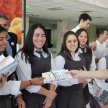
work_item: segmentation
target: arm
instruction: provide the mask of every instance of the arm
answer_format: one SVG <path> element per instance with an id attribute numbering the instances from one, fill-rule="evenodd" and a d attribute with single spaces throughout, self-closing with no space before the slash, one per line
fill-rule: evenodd
<path id="1" fill-rule="evenodd" d="M 103 79 L 108 79 L 108 69 L 104 69 L 106 70 L 102 70 L 90 71 L 84 71 L 72 70 L 66 73 L 66 74 L 70 74 L 75 78 L 89 78 L 94 79 L 92 78 Z"/>
<path id="2" fill-rule="evenodd" d="M 51 105 L 53 101 L 54 100 L 49 99 L 51 98 L 46 97 L 43 103 L 44 104 L 43 108 L 49 108 Z M 52 56 L 52 52 L 51 55 L 51 71 L 57 70 L 56 69 L 55 64 Z M 55 84 L 50 84 L 50 91 L 54 91 L 52 92 L 57 93 L 55 92 L 56 84 L 54 85 Z"/>
<path id="3" fill-rule="evenodd" d="M 92 53 L 92 60 L 90 66 L 90 70 L 89 68 L 90 71 L 95 70 L 96 70 L 95 58 L 93 52 Z"/>
<path id="4" fill-rule="evenodd" d="M 92 48 L 93 48 L 94 52 L 96 50 L 97 46 L 96 42 L 91 42 L 90 44 L 89 42 L 89 47 Z"/>
<path id="5" fill-rule="evenodd" d="M 21 82 L 20 89 L 21 90 L 29 86 L 31 86 L 31 84 L 34 85 L 43 85 L 44 81 L 43 83 L 44 78 L 42 77 L 38 78 L 34 78 L 30 80 L 32 81 L 28 80 L 30 81 L 25 81 Z"/>
<path id="6" fill-rule="evenodd" d="M 101 58 L 95 58 L 95 63 L 98 63 L 100 59 Z"/>
<path id="7" fill-rule="evenodd" d="M 27 62 L 26 64 L 25 59 L 25 57 L 23 57 L 23 61 L 21 57 L 21 52 L 19 52 L 17 56 L 16 54 L 15 60 L 18 61 L 18 65 L 16 71 L 18 78 L 18 80 L 25 81 L 31 80 L 31 65 Z M 41 86 L 30 86 L 26 88 L 27 91 L 31 93 L 37 93 L 41 88 Z M 25 68 L 26 67 L 28 68 Z"/>

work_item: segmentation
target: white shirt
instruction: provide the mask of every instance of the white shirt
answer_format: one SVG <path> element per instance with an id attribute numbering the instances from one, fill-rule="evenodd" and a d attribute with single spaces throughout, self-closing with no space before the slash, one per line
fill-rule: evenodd
<path id="1" fill-rule="evenodd" d="M 102 57 L 107 55 L 108 53 L 108 48 L 106 47 L 106 43 L 104 41 L 103 44 L 100 44 L 98 40 L 96 40 L 97 46 L 97 48 L 94 52 L 95 59 L 96 58 L 102 58 Z"/>
<path id="2" fill-rule="evenodd" d="M 98 65 L 98 70 L 103 70 L 107 68 L 106 64 L 106 60 L 105 57 L 103 57 L 99 60 Z M 101 80 L 104 81 L 106 80 Z"/>
<path id="3" fill-rule="evenodd" d="M 62 69 L 64 69 L 65 61 L 65 59 L 60 55 L 59 55 L 54 59 L 55 65 L 57 70 Z M 71 79 L 73 80 L 61 81 L 63 82 L 52 83 L 57 86 L 57 85 L 64 86 L 71 86 L 75 84 L 78 84 L 78 79 Z M 80 61 L 81 59 L 78 52 L 76 54 L 75 52 L 75 57 L 72 59 L 75 61 Z"/>
<path id="4" fill-rule="evenodd" d="M 16 95 L 21 94 L 20 90 L 19 92 L 21 81 L 9 81 L 7 82 L 6 82 L 4 86 L 0 89 L 0 95 L 5 95 L 10 94 L 18 96 Z M 0 61 L 2 61 L 5 57 L 3 54 L 0 56 Z"/>
<path id="5" fill-rule="evenodd" d="M 72 31 L 75 33 L 77 33 L 75 32 L 81 28 L 79 26 L 75 26 L 77 27 L 71 30 Z"/>
<path id="6" fill-rule="evenodd" d="M 103 57 L 99 60 L 98 65 L 98 70 L 101 70 L 106 69 L 106 61 L 105 57 Z"/>
<path id="7" fill-rule="evenodd" d="M 95 58 L 92 50 L 92 58 L 89 70 L 90 71 L 96 70 Z M 78 50 L 79 53 L 82 53 L 82 51 L 80 47 Z"/>
<path id="8" fill-rule="evenodd" d="M 17 95 L 22 93 L 19 92 L 21 81 L 9 81 L 7 82 L 6 82 L 4 86 L 0 89 L 0 95 L 6 95 L 10 94 L 18 96 Z"/>
<path id="9" fill-rule="evenodd" d="M 15 58 L 17 62 L 18 60 L 18 66 L 16 70 L 18 78 L 18 80 L 24 81 L 32 79 L 31 78 L 31 65 L 28 61 L 26 64 L 25 59 L 24 53 L 23 56 L 23 61 L 21 57 L 21 52 L 19 52 L 16 56 Z M 30 86 L 26 88 L 27 91 L 31 93 L 37 93 L 41 88 L 41 86 Z M 52 55 L 51 53 L 51 71 L 56 70 Z M 36 52 L 36 49 L 34 49 L 34 54 L 35 56 L 40 57 L 40 54 Z M 42 50 L 42 53 L 45 58 L 49 55 Z"/>
<path id="10" fill-rule="evenodd" d="M 105 41 L 107 48 L 108 46 L 108 37 L 107 40 Z"/>

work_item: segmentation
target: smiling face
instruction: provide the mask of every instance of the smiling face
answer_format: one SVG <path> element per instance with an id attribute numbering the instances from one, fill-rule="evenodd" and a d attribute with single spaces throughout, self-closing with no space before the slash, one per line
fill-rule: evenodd
<path id="1" fill-rule="evenodd" d="M 84 47 L 87 42 L 87 35 L 85 31 L 82 31 L 78 37 L 79 41 L 81 46 Z"/>
<path id="2" fill-rule="evenodd" d="M 69 51 L 73 53 L 74 52 L 75 52 L 78 46 L 78 41 L 75 35 L 69 35 L 66 40 L 66 46 Z"/>
<path id="3" fill-rule="evenodd" d="M 6 36 L 7 38 L 7 33 L 4 31 L 0 33 L 0 52 L 3 52 L 4 51 L 6 47 L 7 41 Z"/>
<path id="4" fill-rule="evenodd" d="M 37 50 L 41 50 L 41 49 L 45 43 L 46 42 L 46 38 L 45 33 L 43 30 L 44 29 L 38 28 L 36 29 L 35 30 L 33 36 L 33 42 L 34 46 Z"/>

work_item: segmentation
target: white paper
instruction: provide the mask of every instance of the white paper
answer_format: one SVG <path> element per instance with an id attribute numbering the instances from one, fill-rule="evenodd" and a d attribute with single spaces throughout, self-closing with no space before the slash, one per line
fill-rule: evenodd
<path id="1" fill-rule="evenodd" d="M 94 78 L 93 83 L 88 83 L 89 91 L 97 101 L 99 101 L 104 104 L 107 104 L 108 102 L 108 83 L 105 82 L 101 80 L 95 79 Z"/>
<path id="2" fill-rule="evenodd" d="M 9 75 L 13 73 L 15 70 L 17 66 L 17 62 L 10 56 L 9 56 L 5 58 L 0 62 L 0 74 L 4 74 L 5 76 L 9 71 Z"/>
<path id="3" fill-rule="evenodd" d="M 62 69 L 61 70 L 57 70 L 55 71 L 42 73 L 42 77 L 45 77 L 44 83 L 58 82 L 64 81 L 67 80 L 73 79 L 71 75 L 70 74 L 66 74 L 64 73 L 68 71 L 69 70 Z"/>

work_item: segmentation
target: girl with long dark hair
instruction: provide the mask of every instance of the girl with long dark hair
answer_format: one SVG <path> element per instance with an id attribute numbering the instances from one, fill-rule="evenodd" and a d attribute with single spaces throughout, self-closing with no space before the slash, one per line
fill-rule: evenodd
<path id="1" fill-rule="evenodd" d="M 55 70 L 54 62 L 53 61 L 52 54 L 48 51 L 47 46 L 47 42 L 48 40 L 45 29 L 41 24 L 34 24 L 29 28 L 25 42 L 23 47 L 16 56 L 16 59 L 19 63 L 19 67 L 18 65 L 17 72 L 18 80 L 24 81 L 33 78 L 37 77 L 41 77 L 43 72 L 47 72 L 51 70 Z M 46 108 L 50 107 L 53 99 L 55 98 L 56 94 L 56 93 L 50 90 L 47 89 L 49 89 L 49 85 L 45 84 L 41 86 L 31 86 L 23 90 L 22 91 L 22 95 L 24 100 L 26 104 L 26 108 Z"/>
<path id="2" fill-rule="evenodd" d="M 60 53 L 58 55 L 55 59 L 54 61 L 57 69 L 66 69 L 70 70 L 75 69 L 75 70 L 84 69 L 82 68 L 86 67 L 86 63 L 84 57 L 78 53 L 79 45 L 79 43 L 78 38 L 77 38 L 75 33 L 71 31 L 66 32 L 63 38 L 63 41 Z M 74 79 L 66 81 L 65 81 L 57 83 L 54 84 L 57 85 L 58 85 L 56 89 L 56 91 L 57 95 L 55 99 L 56 107 L 57 108 L 86 108 L 84 101 L 83 94 L 83 79 L 80 80 L 76 79 L 72 80 Z"/>
<path id="3" fill-rule="evenodd" d="M 95 70 L 96 69 L 95 60 L 93 53 L 90 47 L 89 46 L 89 37 L 87 31 L 84 29 L 81 29 L 77 30 L 76 34 L 79 40 L 80 46 L 78 52 L 82 54 L 86 61 L 86 68 L 88 71 L 91 70 Z M 87 81 L 84 82 L 84 87 L 83 91 L 84 91 L 85 104 L 87 105 L 90 100 L 90 96 L 88 88 Z"/>

